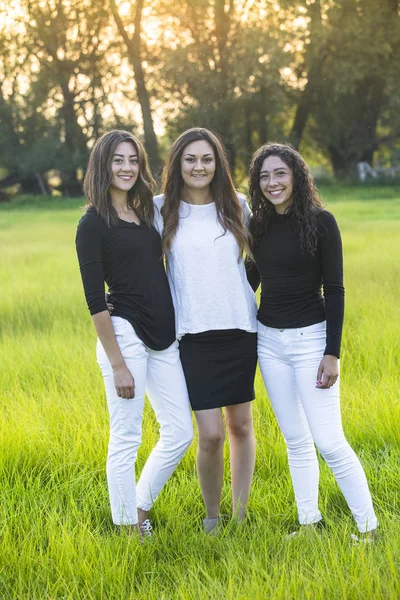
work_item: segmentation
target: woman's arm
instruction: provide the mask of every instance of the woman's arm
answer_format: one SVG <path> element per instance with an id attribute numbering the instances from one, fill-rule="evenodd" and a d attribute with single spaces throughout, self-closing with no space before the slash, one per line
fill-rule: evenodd
<path id="1" fill-rule="evenodd" d="M 243 213 L 243 223 L 246 229 L 248 229 L 250 221 L 252 214 L 251 210 L 248 204 L 246 196 L 243 194 L 239 193 L 237 194 Z"/>
<path id="2" fill-rule="evenodd" d="M 335 383 L 339 375 L 339 362 L 342 331 L 344 316 L 343 258 L 340 232 L 335 219 L 329 212 L 323 211 L 320 215 L 321 240 L 320 245 L 321 261 L 322 265 L 323 287 L 327 328 L 327 334 L 326 345 L 323 358 L 318 369 L 316 388 L 329 388 Z"/>
<path id="3" fill-rule="evenodd" d="M 106 305 L 104 293 L 104 273 L 102 256 L 103 250 L 103 225 L 96 216 L 86 214 L 81 220 L 78 226 L 76 238 L 76 247 L 85 295 L 88 307 L 90 311 L 97 334 L 113 369 L 114 381 L 118 396 L 125 398 L 134 398 L 134 380 L 123 358 L 115 336 L 113 325 Z"/>
<path id="4" fill-rule="evenodd" d="M 260 284 L 260 275 L 256 265 L 254 261 L 248 257 L 246 257 L 245 263 L 247 279 L 254 292 L 256 292 Z"/>
<path id="5" fill-rule="evenodd" d="M 106 310 L 92 315 L 93 322 L 99 339 L 105 351 L 113 371 L 114 382 L 118 396 L 126 399 L 134 398 L 135 392 L 135 384 L 132 375 L 127 366 L 123 357 L 116 339 L 113 326 L 109 312 Z"/>
<path id="6" fill-rule="evenodd" d="M 325 307 L 327 326 L 327 337 L 326 346 L 324 354 L 340 357 L 340 351 L 344 314 L 343 260 L 341 235 L 335 219 L 329 212 L 323 211 L 320 216 L 320 225 L 322 235 L 320 245 L 323 285 L 323 291 L 325 302 Z"/>
<path id="7" fill-rule="evenodd" d="M 245 261 L 246 273 L 248 281 L 254 292 L 257 290 L 260 284 L 260 275 L 257 268 L 255 262 L 251 258 L 247 256 Z M 247 231 L 248 230 L 252 214 L 251 210 L 247 202 L 246 197 L 242 194 L 238 194 L 238 196 L 243 212 L 244 225 Z"/>
<path id="8" fill-rule="evenodd" d="M 163 219 L 161 213 L 161 209 L 163 205 L 163 195 L 161 194 L 162 195 L 158 195 L 153 198 L 154 208 L 154 226 L 155 228 L 158 232 L 161 237 L 162 237 L 163 229 Z"/>

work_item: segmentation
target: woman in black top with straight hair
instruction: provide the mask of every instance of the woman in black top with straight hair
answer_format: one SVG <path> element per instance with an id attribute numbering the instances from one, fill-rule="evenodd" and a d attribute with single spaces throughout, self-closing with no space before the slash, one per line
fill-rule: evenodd
<path id="1" fill-rule="evenodd" d="M 261 301 L 258 313 L 258 352 L 259 364 L 269 397 L 287 445 L 289 464 L 301 526 L 314 524 L 322 519 L 318 506 L 318 464 L 314 443 L 333 472 L 357 523 L 359 531 L 369 539 L 374 538 L 377 522 L 365 475 L 359 460 L 345 438 L 341 422 L 339 392 L 339 359 L 344 310 L 344 296 L 341 236 L 333 215 L 324 209 L 308 167 L 299 153 L 291 145 L 265 144 L 254 154 L 250 169 L 250 195 L 253 214 L 250 226 L 253 242 L 253 253 L 258 273 L 253 269 L 253 287 L 257 286 L 257 275 L 261 278 Z"/>
<path id="2" fill-rule="evenodd" d="M 104 134 L 95 144 L 91 153 L 84 182 L 84 189 L 87 199 L 87 211 L 78 224 L 76 246 L 86 299 L 98 335 L 97 356 L 104 380 L 110 417 L 110 435 L 107 463 L 107 475 L 112 515 L 115 525 L 125 525 L 142 536 L 151 534 L 151 526 L 147 516 L 151 506 L 191 442 L 193 434 L 189 401 L 175 334 L 174 309 L 162 257 L 161 238 L 153 226 L 154 214 L 153 196 L 154 182 L 148 167 L 145 151 L 139 140 L 127 132 L 114 130 Z M 134 473 L 137 450 L 140 445 L 145 389 L 160 425 L 160 438 L 147 461 L 136 487 Z M 106 305 L 104 287 L 106 281 L 114 308 L 111 318 Z"/>

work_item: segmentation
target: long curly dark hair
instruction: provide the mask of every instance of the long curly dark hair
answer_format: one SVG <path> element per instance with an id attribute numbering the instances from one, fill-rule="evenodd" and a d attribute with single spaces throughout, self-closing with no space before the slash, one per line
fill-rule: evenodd
<path id="1" fill-rule="evenodd" d="M 106 221 L 107 225 L 115 225 L 118 221 L 118 215 L 111 198 L 110 189 L 113 175 L 111 166 L 116 147 L 122 142 L 128 142 L 132 143 L 137 152 L 138 157 L 139 171 L 138 179 L 132 189 L 128 191 L 128 198 L 127 203 L 130 208 L 134 209 L 138 217 L 150 227 L 153 223 L 154 217 L 153 195 L 156 185 L 149 168 L 146 152 L 140 141 L 129 132 L 121 130 L 112 130 L 103 134 L 96 142 L 91 152 L 83 184 L 83 188 L 87 199 L 87 208 L 95 207 L 98 213 Z"/>
<path id="2" fill-rule="evenodd" d="M 168 254 L 179 224 L 179 209 L 184 182 L 181 173 L 181 157 L 186 147 L 193 142 L 203 140 L 209 143 L 213 150 L 216 164 L 215 174 L 210 184 L 211 195 L 216 205 L 217 217 L 225 233 L 228 230 L 234 234 L 239 247 L 239 259 L 245 252 L 249 252 L 248 241 L 243 220 L 243 212 L 232 179 L 227 158 L 222 145 L 216 135 L 207 129 L 198 127 L 190 129 L 182 133 L 173 144 L 170 150 L 163 170 L 162 185 L 164 196 L 164 201 L 161 211 L 164 223 L 163 234 L 163 251 Z"/>
<path id="3" fill-rule="evenodd" d="M 302 252 L 314 255 L 316 251 L 318 242 L 317 219 L 317 214 L 324 208 L 324 204 L 320 197 L 311 173 L 303 158 L 295 148 L 289 144 L 267 143 L 259 148 L 252 157 L 249 174 L 249 187 L 250 203 L 253 214 L 250 224 L 253 248 L 257 246 L 272 220 L 275 214 L 275 208 L 264 196 L 260 187 L 260 173 L 264 160 L 271 156 L 277 156 L 288 166 L 291 171 L 293 179 L 293 202 L 286 213 L 292 217 L 291 221 L 298 235 Z"/>

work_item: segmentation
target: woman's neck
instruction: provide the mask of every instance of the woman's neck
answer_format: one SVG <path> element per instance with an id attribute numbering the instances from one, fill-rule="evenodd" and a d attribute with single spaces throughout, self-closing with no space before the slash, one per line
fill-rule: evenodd
<path id="1" fill-rule="evenodd" d="M 128 196 L 127 192 L 120 190 L 112 190 L 111 195 L 111 197 L 112 203 L 117 211 L 118 212 L 125 212 L 129 210 L 128 201 Z"/>
<path id="2" fill-rule="evenodd" d="M 198 189 L 190 188 L 185 185 L 182 192 L 182 200 L 190 204 L 197 205 L 203 205 L 212 203 L 214 200 L 212 196 L 211 191 L 209 186 L 203 189 Z"/>

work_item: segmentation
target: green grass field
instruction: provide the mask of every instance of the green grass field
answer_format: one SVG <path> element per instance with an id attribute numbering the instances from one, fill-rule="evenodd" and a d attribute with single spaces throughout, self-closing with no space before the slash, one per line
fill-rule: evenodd
<path id="1" fill-rule="evenodd" d="M 346 434 L 366 469 L 380 523 L 379 539 L 374 545 L 351 547 L 349 535 L 357 530 L 331 472 L 321 462 L 320 505 L 327 521 L 325 531 L 288 542 L 284 536 L 296 527 L 296 514 L 284 446 L 258 373 L 254 411 L 257 445 L 257 461 L 247 523 L 237 527 L 230 522 L 219 539 L 207 538 L 200 530 L 203 509 L 195 471 L 195 442 L 158 500 L 153 515 L 156 535 L 141 547 L 133 538 L 117 536 L 110 519 L 105 474 L 108 419 L 102 382 L 95 359 L 95 333 L 84 301 L 74 247 L 75 228 L 80 214 L 79 201 L 40 202 L 34 207 L 22 202 L 0 208 L 1 261 L 0 265 L 1 313 L 0 362 L 0 599 L 147 599 L 252 599 L 328 599 L 400 599 L 400 308 L 400 190 L 376 187 L 363 189 L 327 188 L 324 195 L 343 232 L 345 259 L 346 313 L 342 358 L 342 409 Z M 146 408 L 142 446 L 137 467 L 141 468 L 158 434 L 151 410 Z M 223 514 L 231 512 L 227 446 L 227 466 L 223 496 Z"/>

